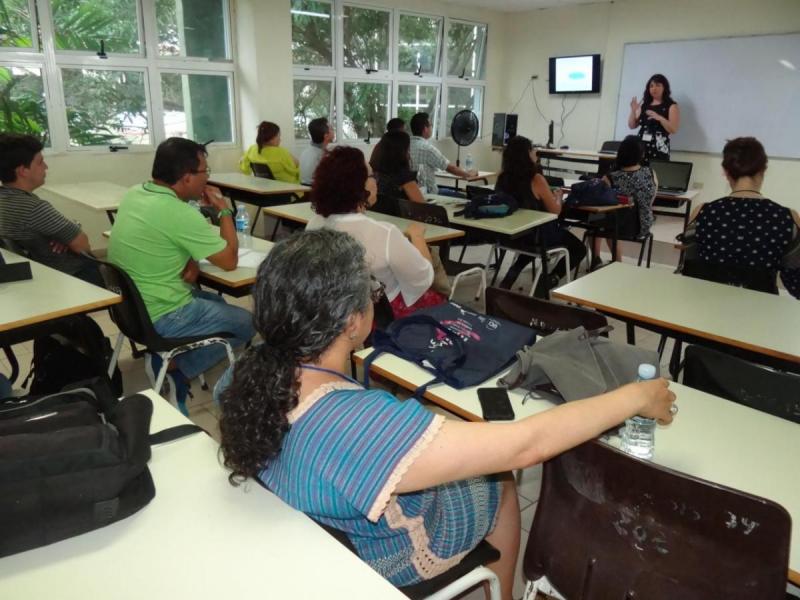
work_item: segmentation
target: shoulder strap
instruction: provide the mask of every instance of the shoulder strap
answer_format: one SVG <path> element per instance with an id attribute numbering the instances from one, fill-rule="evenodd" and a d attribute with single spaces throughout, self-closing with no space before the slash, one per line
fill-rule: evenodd
<path id="1" fill-rule="evenodd" d="M 198 432 L 208 433 L 205 430 L 198 426 L 193 424 L 183 424 L 164 429 L 150 435 L 149 440 L 150 446 L 173 441 Z"/>

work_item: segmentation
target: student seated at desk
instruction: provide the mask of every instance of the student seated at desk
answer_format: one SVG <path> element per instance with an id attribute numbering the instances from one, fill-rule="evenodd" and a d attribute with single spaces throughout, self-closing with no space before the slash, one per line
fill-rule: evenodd
<path id="1" fill-rule="evenodd" d="M 538 164 L 532 143 L 527 137 L 515 136 L 508 143 L 502 154 L 502 170 L 498 177 L 495 189 L 509 194 L 517 200 L 521 208 L 544 211 L 559 215 L 561 211 L 561 201 L 563 193 L 560 189 L 552 191 Z M 581 241 L 561 225 L 557 220 L 540 227 L 538 233 L 514 243 L 532 252 L 536 247 L 536 235 L 543 235 L 547 248 L 563 246 L 567 248 L 571 265 L 577 265 L 587 252 Z M 520 254 L 512 265 L 499 286 L 509 290 L 521 272 L 533 259 L 528 256 Z M 566 270 L 564 261 L 560 261 L 553 274 L 554 278 L 563 276 Z M 551 287 L 558 282 L 550 282 Z"/>
<path id="2" fill-rule="evenodd" d="M 318 166 L 311 193 L 311 202 L 316 214 L 307 225 L 308 231 L 325 227 L 349 233 L 366 248 L 370 269 L 376 279 L 385 285 L 386 293 L 396 319 L 418 309 L 443 303 L 446 297 L 431 288 L 434 278 L 434 270 L 431 253 L 424 239 L 425 224 L 414 222 L 402 233 L 395 225 L 375 220 L 363 213 L 376 202 L 376 189 L 374 179 L 368 176 L 368 169 L 360 150 L 350 147 L 337 147 L 326 155 Z"/>
<path id="3" fill-rule="evenodd" d="M 510 600 L 519 545 L 520 513 L 512 470 L 534 465 L 592 438 L 637 413 L 669 424 L 674 396 L 663 379 L 627 385 L 598 397 L 572 402 L 512 423 L 473 423 L 446 419 L 429 411 L 414 399 L 400 401 L 384 390 L 366 390 L 346 375 L 351 351 L 360 348 L 371 329 L 373 314 L 372 288 L 366 250 L 352 238 L 334 230 L 303 232 L 276 244 L 259 269 L 254 292 L 255 324 L 265 343 L 249 350 L 236 362 L 231 386 L 221 394 L 221 450 L 233 484 L 256 477 L 287 503 L 320 522 L 345 532 L 363 560 L 394 585 L 408 585 L 436 576 L 455 565 L 484 538 L 501 551 L 501 558 L 490 566 L 500 577 L 503 599 Z"/>
<path id="4" fill-rule="evenodd" d="M 105 287 L 97 265 L 89 258 L 81 255 L 91 251 L 88 238 L 79 224 L 68 219 L 48 202 L 40 198 L 32 192 L 44 184 L 48 167 L 43 158 L 41 142 L 32 136 L 16 134 L 0 134 L 0 180 L 4 184 L 0 188 L 0 238 L 6 238 L 19 245 L 36 261 L 98 286 Z"/>
<path id="5" fill-rule="evenodd" d="M 209 174 L 204 146 L 188 139 L 170 138 L 160 144 L 156 152 L 152 170 L 152 181 L 135 186 L 126 193 L 120 205 L 109 242 L 108 259 L 125 270 L 137 286 L 156 331 L 164 337 L 183 337 L 218 332 L 228 332 L 234 335 L 228 340 L 234 348 L 242 346 L 253 337 L 252 315 L 245 309 L 227 304 L 220 296 L 192 287 L 199 274 L 198 261 L 205 259 L 228 272 L 238 265 L 238 244 L 231 211 L 219 190 L 207 184 Z M 179 404 L 186 399 L 186 383 L 226 358 L 225 348 L 217 344 L 180 354 L 174 359 L 175 367 L 169 372 L 177 386 Z M 219 234 L 208 224 L 200 212 L 187 203 L 191 199 L 199 199 L 219 211 Z M 154 374 L 160 367 L 160 359 L 154 355 L 151 367 Z"/>
<path id="6" fill-rule="evenodd" d="M 410 137 L 404 131 L 395 131 L 384 134 L 380 142 L 380 152 L 374 165 L 379 201 L 373 210 L 397 216 L 398 211 L 396 206 L 388 206 L 388 202 L 401 198 L 406 198 L 412 202 L 425 203 L 425 199 L 416 181 L 417 174 L 410 169 Z M 381 206 L 382 202 L 387 202 L 387 206 Z"/>
<path id="7" fill-rule="evenodd" d="M 428 194 L 438 194 L 439 190 L 436 181 L 436 170 L 444 170 L 458 177 L 465 178 L 478 175 L 477 171 L 467 171 L 452 163 L 429 141 L 433 134 L 433 126 L 428 113 L 421 112 L 414 115 L 409 122 L 412 134 L 410 153 L 411 157 L 411 169 L 417 171 L 417 179 L 420 185 Z"/>
<path id="8" fill-rule="evenodd" d="M 784 257 L 793 241 L 797 239 L 800 216 L 797 212 L 764 197 L 761 193 L 768 161 L 764 148 L 758 140 L 752 137 L 742 137 L 728 141 L 723 150 L 722 168 L 732 191 L 727 196 L 699 206 L 695 209 L 691 218 L 696 227 L 696 258 L 702 263 L 736 266 L 767 271 L 772 282 L 779 272 L 786 289 L 796 298 L 800 298 L 800 268 L 791 268 L 785 264 Z"/>
<path id="9" fill-rule="evenodd" d="M 300 183 L 300 172 L 299 161 L 285 148 L 280 147 L 281 133 L 278 125 L 271 122 L 264 121 L 259 124 L 257 133 L 256 144 L 250 146 L 240 160 L 240 168 L 241 172 L 248 175 L 252 174 L 251 163 L 264 164 L 269 167 L 275 180 L 291 183 Z"/>
<path id="10" fill-rule="evenodd" d="M 321 117 L 310 121 L 308 125 L 308 130 L 310 135 L 311 141 L 310 145 L 304 150 L 300 157 L 299 163 L 300 175 L 300 182 L 304 185 L 310 186 L 313 181 L 314 173 L 319 162 L 327 150 L 328 145 L 333 141 L 335 133 L 333 129 L 330 125 L 327 118 Z"/>
<path id="11" fill-rule="evenodd" d="M 629 135 L 621 143 L 618 150 L 614 170 L 603 177 L 606 184 L 617 189 L 635 205 L 635 211 L 627 210 L 623 211 L 623 218 L 618 231 L 619 237 L 623 239 L 641 239 L 648 234 L 654 221 L 653 208 L 658 186 L 657 178 L 654 171 L 648 166 L 643 166 L 644 148 L 639 136 Z M 600 239 L 604 231 L 599 231 L 594 238 L 594 256 L 591 267 L 593 269 L 599 265 Z M 621 250 L 618 244 L 616 251 L 617 260 L 621 260 Z M 612 241 L 608 239 L 609 249 Z"/>

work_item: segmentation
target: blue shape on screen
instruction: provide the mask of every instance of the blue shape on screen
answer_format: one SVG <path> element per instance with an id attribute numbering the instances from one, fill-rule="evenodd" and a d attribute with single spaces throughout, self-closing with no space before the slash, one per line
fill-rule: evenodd
<path id="1" fill-rule="evenodd" d="M 586 78 L 586 73 L 579 71 L 575 71 L 577 72 L 572 72 L 568 75 L 569 79 L 577 80 Z"/>

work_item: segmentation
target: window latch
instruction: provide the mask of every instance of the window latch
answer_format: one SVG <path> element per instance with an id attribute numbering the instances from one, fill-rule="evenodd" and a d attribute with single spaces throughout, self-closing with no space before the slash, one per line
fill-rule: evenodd
<path id="1" fill-rule="evenodd" d="M 105 51 L 104 45 L 104 41 L 102 38 L 100 41 L 100 50 L 95 54 L 101 59 L 107 59 L 108 57 L 107 53 Z"/>
<path id="2" fill-rule="evenodd" d="M 115 153 L 121 150 L 129 150 L 128 146 L 120 145 L 109 145 L 109 151 L 113 153 Z"/>
<path id="3" fill-rule="evenodd" d="M 365 71 L 368 75 L 373 73 L 377 73 L 379 71 L 377 68 L 373 68 L 367 67 L 365 70 Z"/>

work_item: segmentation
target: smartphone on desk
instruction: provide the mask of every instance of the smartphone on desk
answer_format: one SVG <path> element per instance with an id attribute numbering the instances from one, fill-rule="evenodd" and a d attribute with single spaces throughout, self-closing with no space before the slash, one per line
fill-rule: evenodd
<path id="1" fill-rule="evenodd" d="M 496 388 L 478 388 L 477 392 L 479 401 L 481 405 L 484 420 L 488 421 L 507 420 L 514 420 L 515 416 L 507 391 L 503 388 Z"/>

